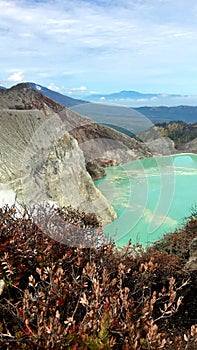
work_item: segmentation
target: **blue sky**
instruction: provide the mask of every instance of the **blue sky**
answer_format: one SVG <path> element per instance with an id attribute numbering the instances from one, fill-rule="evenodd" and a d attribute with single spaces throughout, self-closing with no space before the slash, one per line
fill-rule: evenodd
<path id="1" fill-rule="evenodd" d="M 0 0 L 0 84 L 8 87 L 23 81 L 32 81 L 74 97 L 84 96 L 94 92 L 105 93 L 123 90 L 135 90 L 143 92 L 178 93 L 188 95 L 186 101 L 191 105 L 195 99 L 197 103 L 197 0 L 89 0 L 54 0 L 50 1 L 12 0 Z"/>

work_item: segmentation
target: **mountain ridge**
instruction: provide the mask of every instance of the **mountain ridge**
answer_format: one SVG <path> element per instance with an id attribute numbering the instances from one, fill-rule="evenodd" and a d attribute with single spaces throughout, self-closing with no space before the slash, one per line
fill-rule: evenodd
<path id="1" fill-rule="evenodd" d="M 197 106 L 178 105 L 180 106 L 174 106 L 170 107 L 166 106 L 150 107 L 147 106 L 135 108 L 137 111 L 145 115 L 152 120 L 154 124 L 157 123 L 176 121 L 181 120 L 187 123 L 192 123 L 197 121 Z"/>
<path id="2" fill-rule="evenodd" d="M 144 144 L 110 128 L 100 125 L 89 118 L 83 117 L 77 113 L 57 103 L 37 90 L 32 89 L 28 84 L 22 83 L 8 89 L 0 90 L 0 180 L 0 185 L 9 184 L 21 201 L 27 198 L 30 202 L 38 200 L 56 201 L 61 206 L 71 205 L 75 208 L 80 208 L 88 212 L 94 212 L 98 211 L 97 215 L 101 221 L 106 223 L 112 221 L 116 216 L 113 209 L 93 183 L 92 178 L 103 177 L 105 166 L 118 164 L 153 155 Z"/>
<path id="3" fill-rule="evenodd" d="M 150 119 L 153 124 L 174 121 L 182 120 L 188 123 L 197 122 L 197 106 L 182 105 L 170 106 L 145 106 L 139 107 L 126 107 L 131 108 L 136 111 L 143 114 L 146 117 Z M 27 83 L 35 89 L 37 85 L 38 86 L 42 87 L 40 92 L 45 95 L 53 99 L 57 102 L 67 107 L 73 108 L 80 105 L 91 103 L 91 101 L 80 100 L 73 98 L 67 96 L 60 93 L 55 92 L 38 84 L 32 83 Z M 119 91 L 125 96 L 130 93 L 137 98 L 146 98 L 162 96 L 165 94 L 159 93 L 142 93 L 133 90 L 129 91 L 125 90 Z M 169 94 L 169 96 L 175 97 L 179 97 L 184 95 L 176 94 Z M 107 96 L 116 96 L 120 93 L 113 93 L 111 94 L 107 94 Z M 98 96 L 95 94 L 87 96 L 87 99 L 94 96 Z M 101 97 L 106 95 L 99 94 Z M 106 124 L 108 123 L 106 120 Z M 105 103 L 105 101 L 102 102 Z"/>
<path id="4" fill-rule="evenodd" d="M 133 90 L 122 90 L 119 92 L 117 92 L 105 94 L 92 94 L 88 96 L 87 95 L 87 99 L 93 100 L 97 100 L 103 98 L 107 100 L 109 100 L 125 98 L 137 99 L 142 98 L 150 98 L 168 96 L 177 97 L 181 97 L 181 95 L 179 94 L 171 94 L 153 93 L 143 93 Z"/>
<path id="5" fill-rule="evenodd" d="M 74 106 L 79 104 L 88 103 L 87 101 L 82 100 L 73 98 L 68 96 L 52 90 L 39 84 L 36 84 L 32 82 L 28 82 L 25 84 L 27 84 L 35 90 L 36 90 L 40 92 L 44 95 L 67 107 L 69 107 Z"/>
<path id="6" fill-rule="evenodd" d="M 156 106 L 152 106 L 130 107 L 124 107 L 130 109 L 138 112 L 142 114 L 146 117 L 150 119 L 150 121 L 154 124 L 166 122 L 175 121 L 181 120 L 188 123 L 192 123 L 197 121 L 197 106 L 193 106 L 182 104 L 183 105 L 168 106 L 162 105 Z M 45 96 L 62 105 L 63 106 L 73 109 L 76 107 L 81 105 L 83 108 L 83 105 L 91 103 L 92 102 L 79 99 L 72 98 L 63 94 L 54 91 L 43 86 L 42 85 L 30 82 L 25 83 L 27 84 L 35 90 L 40 92 Z M 144 94 L 150 96 L 158 96 L 163 94 Z M 112 125 L 114 123 L 110 123 L 107 119 L 104 123 Z M 136 91 L 130 91 L 134 93 L 142 95 L 142 94 Z M 6 87 L 0 87 L 0 89 L 6 90 Z M 122 93 L 127 93 L 127 90 L 122 90 Z M 171 94 L 171 96 L 182 96 L 180 95 Z M 96 122 L 99 122 L 98 118 Z M 91 96 L 96 96 L 92 94 Z M 105 101 L 103 101 L 104 106 Z"/>

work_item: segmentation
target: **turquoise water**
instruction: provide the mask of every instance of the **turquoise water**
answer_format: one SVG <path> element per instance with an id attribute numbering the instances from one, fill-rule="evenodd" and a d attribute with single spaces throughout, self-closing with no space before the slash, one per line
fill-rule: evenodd
<path id="1" fill-rule="evenodd" d="M 106 234 L 114 238 L 117 245 L 122 246 L 128 243 L 130 238 L 133 244 L 139 242 L 144 246 L 148 245 L 157 240 L 164 234 L 172 231 L 179 227 L 183 222 L 184 218 L 190 215 L 191 208 L 196 206 L 197 190 L 197 155 L 191 154 L 181 154 L 172 156 L 148 158 L 127 163 L 121 166 L 112 167 L 106 168 L 106 177 L 100 180 L 95 181 L 95 185 L 98 187 L 114 208 L 119 218 L 104 228 Z"/>

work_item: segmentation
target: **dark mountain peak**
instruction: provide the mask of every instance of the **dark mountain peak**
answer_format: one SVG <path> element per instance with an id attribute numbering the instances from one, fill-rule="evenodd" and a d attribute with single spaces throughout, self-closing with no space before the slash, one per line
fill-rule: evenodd
<path id="1" fill-rule="evenodd" d="M 44 95 L 39 91 L 34 89 L 27 83 L 21 83 L 14 86 L 9 89 L 6 89 L 0 90 L 0 100 L 1 108 L 7 109 L 26 110 L 30 110 L 34 109 L 41 110 L 45 110 L 47 106 L 48 107 L 52 108 L 53 110 L 57 112 L 61 110 L 62 110 L 63 106 L 62 106 L 56 102 Z"/>
<path id="2" fill-rule="evenodd" d="M 0 89 L 0 96 L 5 97 L 3 102 L 4 108 L 15 109 L 41 109 L 44 107 L 43 103 L 47 104 L 50 107 L 57 112 L 61 110 L 64 107 L 70 107 L 83 104 L 88 102 L 68 97 L 57 92 L 51 90 L 41 85 L 30 82 L 24 82 L 13 86 L 8 89 Z"/>
<path id="3" fill-rule="evenodd" d="M 11 91 L 16 90 L 20 91 L 18 90 L 29 89 L 30 88 L 29 84 L 25 82 L 21 83 L 17 83 L 19 84 L 12 86 L 9 90 Z"/>
<path id="4" fill-rule="evenodd" d="M 46 96 L 64 106 L 69 107 L 70 107 L 86 103 L 88 103 L 87 101 L 76 99 L 70 97 L 62 94 L 60 93 L 47 88 L 41 85 L 33 83 L 34 82 L 28 82 L 27 84 L 32 88 L 37 91 L 38 91 L 45 96 Z"/>

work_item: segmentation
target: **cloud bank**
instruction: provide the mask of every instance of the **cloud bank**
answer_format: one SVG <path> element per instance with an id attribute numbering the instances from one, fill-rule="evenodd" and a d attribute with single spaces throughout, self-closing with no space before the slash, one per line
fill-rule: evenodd
<path id="1" fill-rule="evenodd" d="M 127 0 L 113 1 L 83 0 L 63 1 L 55 0 L 51 1 L 11 0 L 0 0 L 0 49 L 1 53 L 0 62 L 1 69 L 0 80 L 9 86 L 22 80 L 35 82 L 47 86 L 52 85 L 65 91 L 69 91 L 73 94 L 89 93 L 93 90 L 103 93 L 117 91 L 122 89 L 155 92 L 188 94 L 189 95 L 196 94 L 196 78 L 197 70 L 196 66 L 197 48 L 197 4 L 195 0 L 181 0 L 177 3 L 177 0 Z"/>

